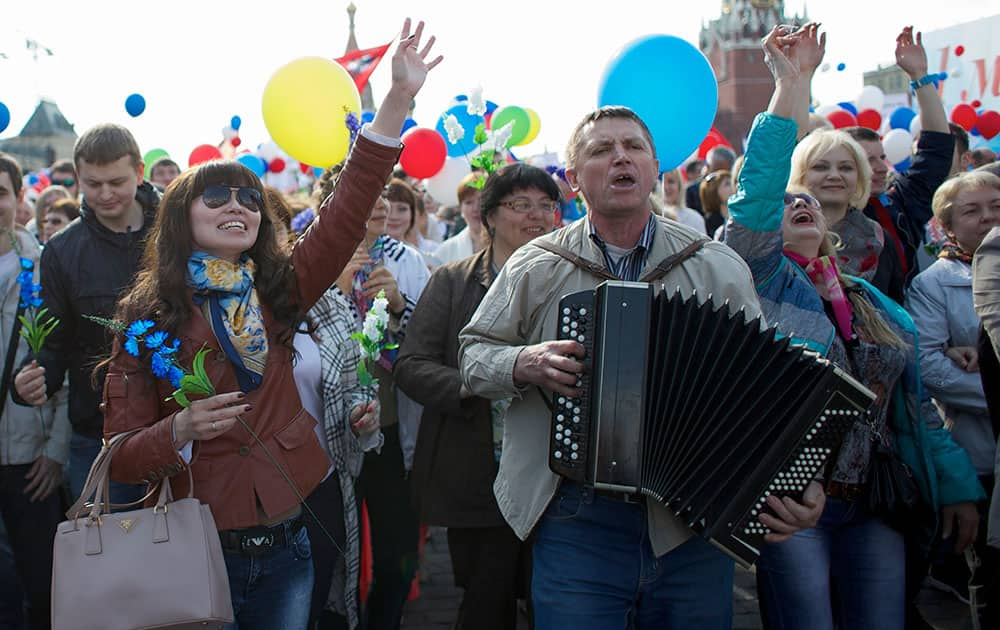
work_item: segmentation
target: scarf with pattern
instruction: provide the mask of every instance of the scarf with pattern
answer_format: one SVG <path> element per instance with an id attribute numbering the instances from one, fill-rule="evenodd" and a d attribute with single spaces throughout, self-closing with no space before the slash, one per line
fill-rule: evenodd
<path id="1" fill-rule="evenodd" d="M 837 260 L 840 268 L 844 269 L 846 273 L 871 281 L 876 273 L 880 255 L 884 246 L 884 232 L 882 226 L 865 216 L 863 212 L 855 208 L 850 208 L 842 220 L 829 229 L 841 239 L 841 246 L 837 252 Z"/>
<path id="2" fill-rule="evenodd" d="M 254 285 L 255 262 L 245 255 L 235 264 L 200 251 L 194 251 L 188 260 L 187 283 L 194 291 L 194 300 L 201 308 L 224 352 L 236 368 L 238 381 L 243 392 L 259 388 L 266 363 L 268 344 L 261 307 Z"/>
<path id="3" fill-rule="evenodd" d="M 955 243 L 947 239 L 941 246 L 941 250 L 938 254 L 938 258 L 951 259 L 958 260 L 971 265 L 974 257 Z"/>
<path id="4" fill-rule="evenodd" d="M 823 256 L 810 259 L 785 249 L 784 254 L 802 267 L 821 295 L 831 303 L 835 317 L 835 324 L 843 340 L 850 340 L 854 338 L 852 323 L 853 319 L 853 308 L 844 291 L 839 275 L 837 261 L 831 256 Z"/>

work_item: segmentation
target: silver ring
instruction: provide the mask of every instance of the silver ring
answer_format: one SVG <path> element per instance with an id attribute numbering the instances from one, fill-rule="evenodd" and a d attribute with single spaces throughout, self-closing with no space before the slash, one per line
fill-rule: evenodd
<path id="1" fill-rule="evenodd" d="M 214 421 L 212 421 L 210 427 L 213 432 L 216 430 L 216 422 Z"/>

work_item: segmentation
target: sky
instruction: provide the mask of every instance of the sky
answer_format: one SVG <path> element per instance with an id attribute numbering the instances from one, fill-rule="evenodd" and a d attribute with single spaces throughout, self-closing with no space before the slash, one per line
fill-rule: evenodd
<path id="1" fill-rule="evenodd" d="M 161 147 L 184 166 L 191 149 L 202 143 L 217 144 L 233 114 L 242 117 L 241 140 L 251 148 L 270 139 L 261 115 L 261 95 L 270 76 L 283 65 L 302 56 L 338 57 L 344 53 L 348 30 L 347 1 L 175 0 L 141 3 L 112 0 L 49 0 L 43 3 L 5 1 L 0 16 L 0 100 L 11 110 L 11 122 L 0 138 L 16 136 L 41 97 L 54 100 L 79 133 L 98 122 L 117 122 L 131 128 L 144 152 Z M 517 151 L 521 157 L 551 151 L 562 156 L 565 142 L 578 119 L 596 106 L 599 80 L 609 60 L 625 45 L 642 36 L 668 33 L 696 45 L 702 22 L 718 16 L 721 1 L 617 0 L 606 2 L 547 0 L 498 0 L 490 3 L 399 0 L 355 0 L 358 43 L 363 49 L 390 42 L 407 16 L 427 21 L 427 32 L 438 36 L 435 50 L 446 57 L 417 97 L 414 118 L 420 126 L 432 127 L 455 96 L 482 85 L 484 97 L 497 103 L 533 108 L 539 115 L 542 128 L 536 140 Z M 853 99 L 862 88 L 862 71 L 893 63 L 894 37 L 905 23 L 929 31 L 1000 13 L 1000 0 L 899 1 L 845 0 L 787 1 L 785 7 L 789 17 L 807 5 L 810 18 L 822 22 L 829 38 L 825 61 L 847 69 L 817 74 L 813 94 L 821 104 Z M 388 57 L 371 78 L 376 104 L 388 88 Z M 662 91 L 664 99 L 683 98 L 683 88 L 670 85 L 671 68 L 663 67 L 664 82 L 648 88 Z M 123 105 L 130 93 L 143 94 L 148 107 L 140 117 L 131 118 Z M 54 53 L 33 59 L 24 39 L 34 39 Z"/>

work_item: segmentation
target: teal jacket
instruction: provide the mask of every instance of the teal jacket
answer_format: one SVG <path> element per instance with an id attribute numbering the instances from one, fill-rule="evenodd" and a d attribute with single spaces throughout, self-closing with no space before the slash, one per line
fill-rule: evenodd
<path id="1" fill-rule="evenodd" d="M 816 290 L 802 268 L 782 253 L 781 222 L 784 210 L 784 195 L 790 172 L 790 158 L 795 145 L 796 125 L 794 121 L 762 112 L 754 121 L 736 191 L 729 201 L 730 218 L 725 231 L 725 242 L 742 256 L 751 269 L 766 320 L 780 333 L 825 356 L 829 350 L 835 331 Z M 962 502 L 983 500 L 985 495 L 966 452 L 954 442 L 921 384 L 917 331 L 909 313 L 864 280 L 851 277 L 863 289 L 866 297 L 911 347 L 912 351 L 890 400 L 889 413 L 895 450 L 913 471 L 924 500 L 938 512 L 942 506 Z M 921 541 L 929 546 L 937 532 L 937 520 L 923 526 Z"/>

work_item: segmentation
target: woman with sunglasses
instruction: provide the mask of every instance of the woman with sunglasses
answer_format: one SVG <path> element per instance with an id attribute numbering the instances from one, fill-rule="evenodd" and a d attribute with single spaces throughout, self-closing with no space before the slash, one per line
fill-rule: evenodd
<path id="1" fill-rule="evenodd" d="M 762 617 L 769 628 L 856 628 L 903 629 L 905 618 L 904 536 L 867 509 L 868 485 L 875 440 L 894 450 L 911 469 L 928 513 L 941 512 L 945 533 L 957 528 L 963 538 L 974 532 L 978 516 L 973 502 L 984 496 L 968 457 L 953 443 L 936 415 L 922 403 L 915 329 L 907 313 L 866 281 L 839 273 L 832 236 L 819 203 L 809 194 L 785 191 L 797 131 L 806 129 L 811 77 L 824 56 L 825 36 L 819 37 L 816 23 L 795 32 L 778 25 L 763 41 L 765 56 L 777 84 L 767 111 L 757 116 L 750 134 L 744 165 L 731 204 L 725 240 L 746 260 L 754 276 L 766 321 L 782 334 L 824 356 L 878 395 L 870 416 L 852 427 L 823 477 L 810 485 L 804 500 L 824 507 L 817 526 L 765 547 L 756 567 Z M 925 547 L 935 538 L 939 523 L 931 516 L 928 522 L 911 525 Z"/>
<path id="2" fill-rule="evenodd" d="M 448 541 L 456 583 L 465 590 L 455 629 L 515 629 L 518 598 L 527 596 L 526 579 L 530 572 L 530 546 L 519 539 L 502 517 L 493 494 L 502 441 L 502 420 L 505 401 L 491 401 L 470 395 L 462 385 L 458 367 L 458 334 L 469 321 L 496 275 L 513 252 L 536 237 L 551 232 L 561 199 L 559 189 L 552 177 L 542 169 L 520 163 L 508 165 L 491 174 L 482 189 L 481 220 L 488 243 L 482 252 L 436 269 L 413 313 L 394 373 L 398 386 L 424 406 L 415 454 L 412 479 L 422 522 L 448 527 Z"/>
<path id="3" fill-rule="evenodd" d="M 409 105 L 440 58 L 428 60 L 434 37 L 421 47 L 422 21 L 411 36 L 408 18 L 392 58 L 392 84 L 374 120 L 364 128 L 346 161 L 338 189 L 320 207 L 316 224 L 287 252 L 278 240 L 273 213 L 263 202 L 263 188 L 257 176 L 236 161 L 209 162 L 182 174 L 168 187 L 146 245 L 143 268 L 118 308 L 117 319 L 126 324 L 146 319 L 181 342 L 177 362 L 187 370 L 201 347 L 210 350 L 204 367 L 218 394 L 191 402 L 188 408 L 166 400 L 174 389 L 169 381 L 154 377 L 148 350 L 115 341 L 104 389 L 105 435 L 138 429 L 115 456 L 111 473 L 115 479 L 152 484 L 170 476 L 175 496 L 187 495 L 191 471 L 195 496 L 211 508 L 222 541 L 236 624 L 241 628 L 306 628 L 314 579 L 309 539 L 303 524 L 303 502 L 328 472 L 329 460 L 315 433 L 316 419 L 304 407 L 296 386 L 294 338 L 307 312 L 335 281 L 364 235 L 366 221 L 400 152 L 398 139 Z"/>

